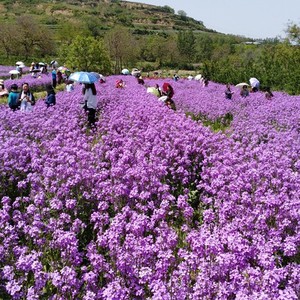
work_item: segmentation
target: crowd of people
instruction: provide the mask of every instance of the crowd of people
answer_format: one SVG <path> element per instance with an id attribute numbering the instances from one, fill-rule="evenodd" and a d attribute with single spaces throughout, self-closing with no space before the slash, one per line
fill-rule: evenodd
<path id="1" fill-rule="evenodd" d="M 260 81 L 255 78 L 250 78 L 249 83 L 250 81 L 250 85 L 249 85 L 246 83 L 242 83 L 237 85 L 237 87 L 241 88 L 239 95 L 243 98 L 249 97 L 250 93 L 255 93 L 259 91 L 260 89 Z M 233 97 L 234 91 L 231 90 L 231 87 L 229 83 L 228 83 L 224 92 L 225 94 L 225 98 L 230 100 Z M 270 87 L 265 87 L 264 90 L 265 98 L 269 100 L 274 96 L 272 92 L 271 91 Z"/>
<path id="2" fill-rule="evenodd" d="M 16 84 L 12 84 L 9 91 L 5 89 L 3 80 L 0 80 L 0 95 L 8 95 L 8 105 L 13 110 L 19 110 L 24 112 L 28 112 L 32 111 L 35 104 L 35 98 L 29 87 L 29 84 L 25 82 L 22 84 L 21 91 L 18 91 L 18 87 Z M 50 63 L 51 71 L 51 84 L 46 85 L 46 92 L 47 94 L 44 100 L 47 108 L 56 104 L 56 94 L 55 90 L 58 84 L 65 83 L 67 92 L 72 92 L 74 89 L 74 81 L 68 79 L 69 74 L 65 73 L 62 73 L 63 68 L 58 68 L 58 63 L 54 61 Z M 97 92 L 95 83 L 84 83 L 82 90 L 82 101 L 81 106 L 87 114 L 88 123 L 90 127 L 94 127 L 96 120 L 97 98 Z M 158 84 L 151 88 L 154 94 L 169 108 L 176 111 L 176 105 L 174 99 L 174 89 L 170 83 L 166 82 L 162 85 L 162 89 Z M 249 96 L 251 92 L 254 93 L 260 91 L 260 82 L 255 78 L 250 78 L 250 85 L 246 84 L 246 83 L 238 85 L 240 88 L 239 96 L 245 98 Z M 47 64 L 39 64 L 32 62 L 29 72 L 35 77 L 37 73 L 48 73 L 48 68 Z M 228 83 L 225 90 L 225 98 L 229 100 L 233 99 L 235 92 L 231 90 L 231 85 Z M 140 72 L 136 72 L 135 76 L 138 84 L 147 86 Z M 269 87 L 265 88 L 265 95 L 266 99 L 270 99 L 274 96 Z M 115 86 L 117 88 L 124 88 L 126 85 L 122 79 L 117 79 Z M 203 87 L 207 87 L 210 81 L 204 76 L 199 80 Z M 177 74 L 174 74 L 173 79 L 176 83 L 180 78 Z M 100 83 L 105 83 L 105 77 L 101 76 L 99 80 Z M 22 69 L 20 69 L 20 65 L 18 65 L 20 74 L 22 74 Z M 188 80 L 193 80 L 192 76 L 188 76 Z"/>
<path id="3" fill-rule="evenodd" d="M 15 110 L 19 109 L 24 112 L 29 112 L 33 110 L 33 106 L 35 105 L 35 98 L 33 94 L 30 90 L 29 88 L 29 84 L 25 82 L 25 83 L 22 84 L 22 87 L 20 92 L 18 91 L 18 87 L 16 84 L 12 84 L 8 97 L 8 104 L 11 109 L 15 111 Z"/>

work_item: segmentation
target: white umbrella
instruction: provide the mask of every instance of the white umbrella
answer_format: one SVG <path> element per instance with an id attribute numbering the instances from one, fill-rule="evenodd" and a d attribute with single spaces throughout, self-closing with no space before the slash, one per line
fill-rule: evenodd
<path id="1" fill-rule="evenodd" d="M 68 70 L 69 69 L 64 66 L 60 66 L 60 68 L 59 66 L 57 70 L 62 71 Z"/>
<path id="2" fill-rule="evenodd" d="M 257 87 L 258 88 L 260 84 L 259 80 L 256 78 L 251 78 L 250 77 L 249 82 L 252 88 L 255 87 Z"/>
<path id="3" fill-rule="evenodd" d="M 201 74 L 197 74 L 199 75 L 196 75 L 194 79 L 197 80 L 201 80 L 202 79 L 202 75 Z"/>
<path id="4" fill-rule="evenodd" d="M 104 81 L 106 81 L 106 77 L 101 74 L 99 74 L 101 80 L 102 79 Z"/>
<path id="5" fill-rule="evenodd" d="M 250 85 L 244 82 L 242 83 L 240 83 L 234 86 L 240 89 L 244 88 L 243 87 L 243 86 L 247 86 L 247 87 Z"/>
<path id="6" fill-rule="evenodd" d="M 130 73 L 128 69 L 124 69 L 120 72 L 124 75 L 129 75 Z"/>
<path id="7" fill-rule="evenodd" d="M 51 66 L 57 68 L 59 65 L 57 61 L 53 60 L 50 62 L 50 64 Z"/>
<path id="8" fill-rule="evenodd" d="M 19 74 L 21 73 L 17 70 L 12 70 L 10 71 L 9 72 L 9 73 L 15 75 Z"/>
<path id="9" fill-rule="evenodd" d="M 147 89 L 147 93 L 150 93 L 158 97 L 159 97 L 159 91 L 154 87 L 148 87 Z"/>
<path id="10" fill-rule="evenodd" d="M 25 64 L 21 61 L 17 61 L 16 64 L 17 65 L 23 65 Z"/>
<path id="11" fill-rule="evenodd" d="M 141 75 L 141 71 L 139 69 L 135 68 L 133 68 L 131 74 L 133 76 L 137 77 Z"/>
<path id="12" fill-rule="evenodd" d="M 17 65 L 21 68 L 25 68 L 26 67 L 25 64 L 24 64 Z"/>
<path id="13" fill-rule="evenodd" d="M 138 70 L 134 71 L 133 70 L 131 74 L 133 74 L 131 75 L 137 77 L 141 76 L 141 72 Z"/>

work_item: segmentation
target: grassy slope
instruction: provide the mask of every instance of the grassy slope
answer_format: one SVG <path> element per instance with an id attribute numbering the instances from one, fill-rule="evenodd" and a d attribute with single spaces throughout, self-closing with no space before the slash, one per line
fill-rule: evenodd
<path id="1" fill-rule="evenodd" d="M 56 2 L 46 0 L 38 1 L 21 1 L 17 2 L 7 0 L 0 3 L 0 22 L 14 22 L 16 17 L 25 14 L 32 14 L 42 23 L 54 28 L 67 21 L 78 22 L 95 21 L 96 24 L 100 24 L 104 30 L 109 28 L 116 24 L 121 24 L 132 29 L 153 30 L 188 30 L 213 31 L 206 28 L 201 22 L 188 17 L 182 17 L 176 14 L 169 12 L 165 7 L 129 2 L 112 3 L 105 1 L 54 1 Z"/>

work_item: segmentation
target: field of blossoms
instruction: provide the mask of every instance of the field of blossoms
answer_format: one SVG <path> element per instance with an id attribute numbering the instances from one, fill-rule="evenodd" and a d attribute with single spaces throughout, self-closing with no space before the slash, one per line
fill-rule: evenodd
<path id="1" fill-rule="evenodd" d="M 174 88 L 177 111 L 170 110 L 131 76 L 109 76 L 104 84 L 97 83 L 99 106 L 97 130 L 92 131 L 87 128 L 87 117 L 79 104 L 82 97 L 80 84 L 76 85 L 73 93 L 58 92 L 56 106 L 47 108 L 41 99 L 37 102 L 32 113 L 13 112 L 5 105 L 0 105 L 0 204 L 0 299 L 78 299 L 91 300 L 150 299 L 154 300 L 189 299 L 262 299 L 300 299 L 299 235 L 300 143 L 300 97 L 275 92 L 272 100 L 266 100 L 263 93 L 252 93 L 246 98 L 241 98 L 236 89 L 232 101 L 224 98 L 225 85 L 210 82 L 207 88 L 195 80 L 145 79 L 145 83 L 151 86 L 169 81 Z M 123 89 L 115 89 L 115 81 L 122 78 L 127 84 Z M 216 123 L 221 130 L 211 130 Z"/>
<path id="2" fill-rule="evenodd" d="M 12 84 L 17 84 L 17 85 L 20 91 L 22 85 L 24 82 L 28 83 L 31 89 L 34 90 L 41 90 L 39 89 L 45 90 L 45 86 L 48 84 L 51 84 L 52 80 L 51 75 L 50 73 L 46 74 L 41 74 L 37 77 L 35 78 L 31 76 L 32 75 L 27 73 L 18 78 L 12 79 L 8 79 L 4 80 L 5 87 L 9 90 Z"/>

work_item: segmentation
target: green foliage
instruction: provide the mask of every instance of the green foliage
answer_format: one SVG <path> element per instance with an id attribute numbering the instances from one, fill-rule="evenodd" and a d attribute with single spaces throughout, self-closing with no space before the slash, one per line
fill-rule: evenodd
<path id="1" fill-rule="evenodd" d="M 300 30 L 298 25 L 290 23 L 287 28 L 287 38 L 284 42 L 277 39 L 268 39 L 255 44 L 244 43 L 249 40 L 239 36 L 220 34 L 206 28 L 201 21 L 197 21 L 187 16 L 184 11 L 178 11 L 177 15 L 170 6 L 149 6 L 145 4 L 116 1 L 103 2 L 91 1 L 86 2 L 77 0 L 61 1 L 22 1 L 22 5 L 16 5 L 15 1 L 1 1 L 3 8 L 3 12 L 0 16 L 0 55 L 2 64 L 10 64 L 19 59 L 27 61 L 38 58 L 42 59 L 60 57 L 62 63 L 68 62 L 68 66 L 80 69 L 91 69 L 109 73 L 113 64 L 113 73 L 119 73 L 123 67 L 129 68 L 139 65 L 149 66 L 149 70 L 159 68 L 188 69 L 192 70 L 195 65 L 201 66 L 200 72 L 214 81 L 234 84 L 249 80 L 250 77 L 256 77 L 260 80 L 262 88 L 268 86 L 275 90 L 285 91 L 291 94 L 300 94 L 299 82 L 300 76 L 300 51 L 296 45 L 300 40 Z M 101 37 L 106 42 L 96 46 L 95 40 L 100 41 Z M 84 37 L 79 43 L 78 36 Z M 88 43 L 84 42 L 88 38 L 92 38 Z M 29 10 L 31 15 L 26 15 Z"/>
<path id="2" fill-rule="evenodd" d="M 185 19 L 186 19 L 187 15 L 187 13 L 185 11 L 181 10 L 180 9 L 177 13 L 177 14 Z"/>
<path id="3" fill-rule="evenodd" d="M 203 64 L 203 70 L 205 73 L 211 80 L 222 83 L 231 83 L 236 84 L 240 82 L 246 82 L 252 77 L 256 77 L 260 80 L 262 89 L 268 86 L 273 90 L 285 91 L 290 94 L 299 94 L 300 92 L 299 82 L 300 78 L 300 48 L 288 44 L 280 43 L 271 44 L 267 43 L 259 46 L 236 46 L 236 50 L 224 57 L 220 56 L 216 57 L 212 55 L 213 59 L 205 60 Z"/>
<path id="4" fill-rule="evenodd" d="M 112 29 L 105 35 L 105 42 L 106 46 L 109 51 L 111 59 L 114 61 L 114 73 L 120 73 L 122 68 L 129 65 L 133 65 L 137 62 L 137 58 L 139 55 L 139 47 L 137 42 L 133 36 L 127 28 L 119 25 Z"/>
<path id="5" fill-rule="evenodd" d="M 194 61 L 195 53 L 196 39 L 194 33 L 190 30 L 188 31 L 181 31 L 178 33 L 178 37 L 177 42 L 179 53 L 183 60 L 184 60 L 191 63 L 192 62 Z"/>
<path id="6" fill-rule="evenodd" d="M 166 5 L 162 7 L 162 11 L 165 12 L 171 13 L 174 14 L 175 13 L 174 9 L 167 5 Z"/>
<path id="7" fill-rule="evenodd" d="M 72 43 L 68 46 L 62 48 L 61 55 L 61 59 L 69 66 L 74 70 L 87 71 L 96 71 L 101 73 L 106 74 L 111 72 L 111 61 L 102 41 L 91 37 L 87 37 L 77 36 Z"/>
<path id="8" fill-rule="evenodd" d="M 300 42 L 300 27 L 292 22 L 292 23 L 289 24 L 287 29 L 286 31 L 291 42 L 296 42 L 294 43 L 299 44 Z"/>
<path id="9" fill-rule="evenodd" d="M 229 128 L 231 123 L 233 120 L 233 115 L 230 113 L 228 113 L 223 116 L 217 118 L 213 120 L 209 119 L 206 115 L 199 113 L 198 115 L 190 114 L 192 113 L 187 113 L 187 116 L 190 116 L 193 120 L 202 122 L 203 125 L 209 127 L 214 131 L 216 132 L 221 131 L 223 132 Z"/>
<path id="10" fill-rule="evenodd" d="M 6 24 L 8 23 L 1 24 L 0 31 L 0 43 L 1 47 L 0 53 L 6 55 L 7 57 L 12 56 L 21 56 L 27 58 L 31 56 L 45 57 L 46 55 L 53 54 L 54 49 L 54 45 L 52 33 L 47 27 L 38 23 L 38 21 L 29 15 L 22 15 L 16 19 L 14 24 Z"/>

